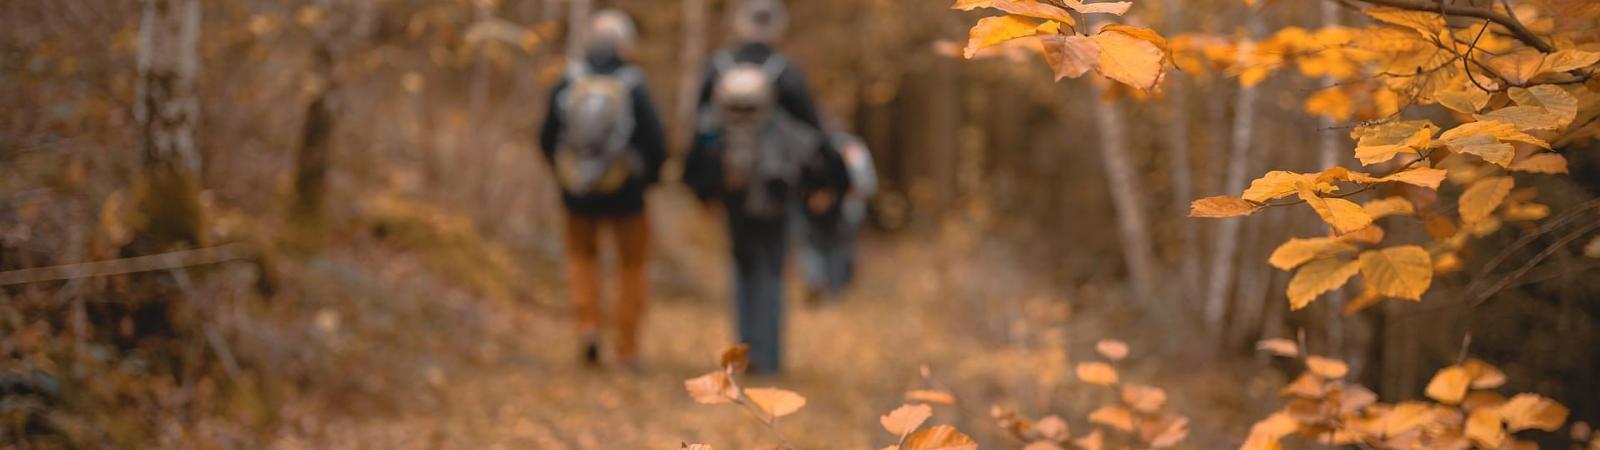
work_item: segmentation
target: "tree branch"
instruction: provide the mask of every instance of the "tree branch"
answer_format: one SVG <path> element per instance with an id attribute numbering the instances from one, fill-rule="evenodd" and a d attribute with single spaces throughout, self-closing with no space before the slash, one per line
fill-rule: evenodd
<path id="1" fill-rule="evenodd" d="M 1451 4 L 1444 4 L 1436 5 L 1424 0 L 1355 0 L 1374 5 L 1385 6 L 1408 10 L 1433 12 L 1438 11 L 1447 14 L 1488 20 L 1507 28 L 1515 38 L 1530 46 L 1544 53 L 1550 53 L 1556 51 L 1555 47 L 1531 31 L 1513 16 L 1500 13 L 1491 8 L 1476 7 Z"/>

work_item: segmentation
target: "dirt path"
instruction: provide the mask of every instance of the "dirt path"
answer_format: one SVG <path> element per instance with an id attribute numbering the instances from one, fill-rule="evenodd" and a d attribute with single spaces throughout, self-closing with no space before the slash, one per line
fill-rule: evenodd
<path id="1" fill-rule="evenodd" d="M 1072 354 L 1088 355 L 1095 339 L 1114 334 L 1119 320 L 1106 316 L 1076 317 L 1072 300 L 1042 293 L 1002 255 L 987 254 L 977 234 L 945 236 L 931 241 L 874 239 L 865 246 L 860 282 L 841 303 L 805 308 L 791 298 L 787 336 L 788 371 L 782 376 L 744 381 L 743 385 L 783 387 L 807 396 L 807 406 L 780 425 L 798 448 L 880 448 L 893 442 L 877 425 L 877 417 L 899 405 L 904 391 L 929 386 L 918 374 L 922 363 L 933 367 L 935 378 L 962 398 L 960 408 L 941 408 L 931 423 L 949 423 L 969 432 L 989 449 L 1015 446 L 987 422 L 989 404 L 1008 404 L 1035 415 L 1047 411 L 1082 418 L 1105 394 L 1070 379 Z M 708 443 L 720 449 L 748 449 L 775 442 L 760 425 L 735 407 L 696 405 L 684 393 L 681 381 L 713 369 L 716 353 L 730 341 L 727 304 L 720 293 L 721 259 L 681 248 L 684 244 L 721 249 L 715 237 L 663 241 L 658 278 L 697 277 L 696 281 L 666 280 L 649 312 L 644 339 L 646 369 L 643 374 L 580 368 L 568 314 L 559 305 L 493 304 L 483 307 L 498 331 L 486 333 L 489 342 L 470 348 L 437 347 L 433 352 L 474 352 L 478 357 L 421 368 L 423 383 L 415 389 L 393 389 L 394 407 L 379 414 L 325 412 L 326 407 L 312 408 L 283 427 L 272 448 L 665 449 L 684 441 Z M 669 230 L 715 227 L 708 220 L 664 217 L 657 226 Z M 1170 377 L 1156 368 L 1129 367 L 1125 375 L 1140 380 Z M 557 277 L 541 277 L 544 294 L 561 298 Z M 1127 335 L 1137 351 L 1143 344 Z"/>

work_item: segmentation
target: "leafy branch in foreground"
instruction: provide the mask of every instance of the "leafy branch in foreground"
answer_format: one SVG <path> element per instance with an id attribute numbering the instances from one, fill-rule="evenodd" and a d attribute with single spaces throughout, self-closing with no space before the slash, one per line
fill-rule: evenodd
<path id="1" fill-rule="evenodd" d="M 1076 365 L 1075 374 L 1082 382 L 1107 388 L 1115 399 L 1089 413 L 1086 420 L 1094 426 L 1091 432 L 1075 438 L 1069 431 L 1068 421 L 1057 415 L 1048 415 L 1034 422 L 1010 409 L 996 406 L 990 412 L 1003 430 L 1026 444 L 1024 450 L 1059 450 L 1069 448 L 1084 450 L 1101 450 L 1107 448 L 1170 448 L 1183 441 L 1189 433 L 1189 418 L 1162 410 L 1168 400 L 1164 389 L 1146 385 L 1122 383 L 1115 365 L 1129 354 L 1127 343 L 1108 339 L 1097 342 L 1096 351 L 1107 360 L 1083 362 Z"/>

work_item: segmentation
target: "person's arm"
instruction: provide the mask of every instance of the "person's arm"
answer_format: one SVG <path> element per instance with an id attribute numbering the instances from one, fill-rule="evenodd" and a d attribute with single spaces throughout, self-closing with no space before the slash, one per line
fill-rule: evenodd
<path id="1" fill-rule="evenodd" d="M 811 126 L 826 135 L 829 131 L 824 129 L 813 97 L 809 89 L 808 82 L 803 72 L 797 66 L 787 65 L 777 79 L 778 99 L 779 106 L 795 118 Z"/>
<path id="2" fill-rule="evenodd" d="M 567 87 L 567 81 L 563 79 L 550 91 L 546 115 L 540 131 L 539 143 L 547 162 L 552 162 L 559 140 L 562 127 L 559 104 L 561 94 Z"/>
<path id="3" fill-rule="evenodd" d="M 647 87 L 643 84 L 639 84 L 633 89 L 632 96 L 635 127 L 631 140 L 633 148 L 640 152 L 643 158 L 645 173 L 642 181 L 647 184 L 655 183 L 659 179 L 661 167 L 666 159 L 665 141 L 666 137 L 664 129 Z"/>

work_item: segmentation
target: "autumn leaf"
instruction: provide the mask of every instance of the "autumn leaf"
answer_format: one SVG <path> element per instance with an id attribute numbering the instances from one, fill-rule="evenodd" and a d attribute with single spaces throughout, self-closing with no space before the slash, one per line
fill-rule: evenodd
<path id="1" fill-rule="evenodd" d="M 1372 224 L 1373 218 L 1365 213 L 1361 206 L 1341 198 L 1331 198 L 1318 196 L 1307 184 L 1302 184 L 1299 191 L 1299 195 L 1325 222 L 1329 224 L 1339 233 L 1346 233 L 1359 230 Z"/>
<path id="2" fill-rule="evenodd" d="M 1512 88 L 1507 91 L 1507 95 L 1520 106 L 1540 108 L 1553 115 L 1556 121 L 1555 127 L 1559 128 L 1567 126 L 1576 118 L 1579 102 L 1576 97 L 1559 87 L 1552 85 L 1539 85 L 1526 88 Z"/>
<path id="3" fill-rule="evenodd" d="M 1387 162 L 1402 153 L 1417 153 L 1419 149 L 1429 145 L 1436 127 L 1427 120 L 1389 122 L 1377 125 L 1357 127 L 1350 136 L 1357 141 L 1356 156 L 1364 166 Z"/>
<path id="4" fill-rule="evenodd" d="M 1500 448 L 1506 437 L 1505 431 L 1502 427 L 1502 420 L 1497 411 L 1492 409 L 1481 409 L 1472 412 L 1467 419 L 1464 430 L 1464 435 L 1481 448 Z"/>
<path id="5" fill-rule="evenodd" d="M 1499 413 L 1504 420 L 1509 431 L 1515 432 L 1527 429 L 1537 429 L 1545 431 L 1554 431 L 1564 424 L 1569 413 L 1568 409 L 1559 403 L 1536 394 L 1525 393 L 1516 395 L 1498 408 Z"/>
<path id="6" fill-rule="evenodd" d="M 979 447 L 976 442 L 950 425 L 937 425 L 917 432 L 907 437 L 900 449 L 905 450 L 975 450 Z"/>
<path id="7" fill-rule="evenodd" d="M 1433 409 L 1429 404 L 1418 402 L 1403 402 L 1397 405 L 1383 417 L 1382 430 L 1385 436 L 1397 436 L 1412 431 L 1434 419 Z"/>
<path id="8" fill-rule="evenodd" d="M 1363 13 L 1379 21 L 1412 29 L 1423 36 L 1429 38 L 1437 36 L 1444 30 L 1446 24 L 1444 18 L 1437 13 L 1425 11 L 1387 7 L 1363 8 Z"/>
<path id="9" fill-rule="evenodd" d="M 1158 416 L 1141 418 L 1138 425 L 1140 439 L 1149 444 L 1150 448 L 1168 448 L 1175 445 L 1186 437 L 1189 431 L 1189 418 L 1170 414 L 1163 414 Z"/>
<path id="10" fill-rule="evenodd" d="M 1481 179 L 1468 186 L 1458 199 L 1458 207 L 1463 222 L 1468 223 L 1479 222 L 1489 217 L 1500 206 L 1515 184 L 1513 178 L 1506 176 L 1500 176 Z"/>
<path id="11" fill-rule="evenodd" d="M 1104 434 L 1100 429 L 1096 428 L 1087 435 L 1073 440 L 1073 444 L 1082 450 L 1102 450 L 1104 446 Z"/>
<path id="12" fill-rule="evenodd" d="M 1167 400 L 1165 391 L 1156 387 L 1131 384 L 1123 387 L 1121 394 L 1122 401 L 1134 410 L 1145 413 L 1157 413 Z"/>
<path id="13" fill-rule="evenodd" d="M 1126 1 L 1085 3 L 1078 0 L 1063 0 L 1063 2 L 1068 8 L 1081 13 L 1088 14 L 1103 13 L 1101 14 L 1123 15 L 1132 6 L 1131 2 Z"/>
<path id="14" fill-rule="evenodd" d="M 1484 63 L 1502 79 L 1513 85 L 1523 85 L 1540 73 L 1545 55 L 1533 49 L 1524 49 L 1523 51 L 1513 52 L 1500 55 L 1487 59 Z"/>
<path id="15" fill-rule="evenodd" d="M 1259 350 L 1267 351 L 1281 357 L 1296 357 L 1299 353 L 1298 346 L 1294 341 L 1283 338 L 1270 338 L 1258 342 L 1256 348 Z"/>
<path id="16" fill-rule="evenodd" d="M 1565 126 L 1569 122 L 1564 120 L 1562 115 L 1545 108 L 1536 106 L 1509 106 L 1481 114 L 1473 115 L 1478 120 L 1493 120 L 1510 123 L 1522 130 L 1556 130 Z"/>
<path id="17" fill-rule="evenodd" d="M 964 51 L 964 57 L 971 59 L 982 49 L 1003 43 L 1010 40 L 1035 35 L 1039 23 L 1023 17 L 1011 15 L 995 17 L 988 17 L 981 19 L 970 30 L 969 41 Z"/>
<path id="18" fill-rule="evenodd" d="M 1377 225 L 1372 225 L 1357 231 L 1341 235 L 1337 238 L 1343 242 L 1352 243 L 1376 244 L 1382 241 L 1385 235 L 1384 228 Z M 1366 210 L 1366 205 L 1362 207 Z"/>
<path id="19" fill-rule="evenodd" d="M 1466 394 L 1471 381 L 1471 375 L 1465 367 L 1459 366 L 1449 366 L 1438 371 L 1425 388 L 1425 393 L 1428 397 L 1447 405 L 1459 404 Z"/>
<path id="20" fill-rule="evenodd" d="M 949 405 L 954 405 L 956 401 L 955 397 L 951 394 L 947 392 L 939 390 L 912 390 L 907 392 L 904 398 L 908 401 L 916 401 L 925 402 L 930 404 Z"/>
<path id="21" fill-rule="evenodd" d="M 1473 86 L 1468 86 L 1463 88 L 1439 92 L 1435 92 L 1435 98 L 1439 104 L 1458 112 L 1472 114 L 1481 111 L 1488 103 L 1491 97 L 1490 93 L 1486 92 Z"/>
<path id="22" fill-rule="evenodd" d="M 1128 355 L 1129 351 L 1128 345 L 1122 341 L 1113 339 L 1102 339 L 1096 343 L 1096 351 L 1107 358 L 1112 361 L 1120 361 Z"/>
<path id="23" fill-rule="evenodd" d="M 1287 293 L 1290 302 L 1291 310 L 1298 310 L 1308 305 L 1323 293 L 1336 289 L 1344 284 L 1359 271 L 1360 266 L 1357 260 L 1344 260 L 1334 257 L 1323 257 L 1314 260 L 1302 267 L 1289 282 Z"/>
<path id="24" fill-rule="evenodd" d="M 1356 247 L 1335 238 L 1292 238 L 1276 248 L 1270 256 L 1268 261 L 1270 265 L 1281 270 L 1290 270 L 1314 259 L 1321 256 L 1355 251 Z"/>
<path id="25" fill-rule="evenodd" d="M 691 444 L 684 442 L 680 442 L 680 450 L 714 450 L 712 446 L 705 444 L 698 444 L 700 443 Z"/>
<path id="26" fill-rule="evenodd" d="M 1084 362 L 1076 365 L 1075 371 L 1078 378 L 1087 383 L 1101 385 L 1109 385 L 1114 384 L 1118 381 L 1117 372 L 1109 364 L 1101 362 Z"/>
<path id="27" fill-rule="evenodd" d="M 1116 405 L 1105 405 L 1091 412 L 1087 419 L 1092 423 L 1104 425 L 1125 432 L 1130 432 L 1134 430 L 1134 416 L 1132 412 L 1126 408 Z"/>
<path id="28" fill-rule="evenodd" d="M 1491 389 L 1499 387 L 1506 382 L 1506 375 L 1497 368 L 1483 361 L 1473 358 L 1469 358 L 1462 365 L 1468 372 L 1471 376 L 1471 382 L 1470 387 L 1473 389 Z"/>
<path id="29" fill-rule="evenodd" d="M 1422 295 L 1430 286 L 1433 273 L 1430 254 L 1420 246 L 1406 245 L 1366 251 L 1359 256 L 1360 271 L 1368 288 L 1383 296 L 1420 301 Z"/>
<path id="30" fill-rule="evenodd" d="M 1541 67 L 1541 73 L 1564 72 L 1584 68 L 1600 62 L 1600 52 L 1569 49 L 1562 49 L 1547 55 Z"/>
<path id="31" fill-rule="evenodd" d="M 782 417 L 796 412 L 806 404 L 806 398 L 794 392 L 782 389 L 772 388 L 745 388 L 744 392 L 759 408 L 773 418 Z"/>
<path id="32" fill-rule="evenodd" d="M 1101 28 L 1101 32 L 1113 31 L 1124 33 L 1136 38 L 1147 41 L 1155 45 L 1164 52 L 1170 53 L 1170 49 L 1166 39 L 1157 32 L 1149 28 L 1135 26 L 1122 24 L 1107 24 Z"/>
<path id="33" fill-rule="evenodd" d="M 739 397 L 739 390 L 737 385 L 730 379 L 725 371 L 719 370 L 698 377 L 686 380 L 684 384 L 687 391 L 696 402 L 704 404 L 715 404 L 730 403 Z"/>
<path id="34" fill-rule="evenodd" d="M 1227 196 L 1213 196 L 1192 201 L 1189 217 L 1202 218 L 1221 218 L 1247 216 L 1261 209 L 1261 205 L 1237 197 Z"/>
<path id="35" fill-rule="evenodd" d="M 1066 78 L 1076 78 L 1098 67 L 1101 53 L 1099 43 L 1088 37 L 1074 34 L 1070 35 L 1057 35 L 1042 36 L 1041 41 L 1045 59 L 1053 69 L 1057 81 Z"/>
<path id="36" fill-rule="evenodd" d="M 1520 171 L 1534 173 L 1559 174 L 1568 174 L 1568 163 L 1565 157 L 1559 154 L 1551 153 L 1538 153 L 1529 156 L 1523 159 L 1512 162 L 1507 168 L 1514 171 Z"/>
<path id="37" fill-rule="evenodd" d="M 1055 415 L 1051 415 L 1042 418 L 1033 424 L 1029 431 L 1043 439 L 1056 443 L 1061 443 L 1067 441 L 1070 437 L 1070 432 L 1068 423 L 1060 417 Z"/>
<path id="38" fill-rule="evenodd" d="M 1342 361 L 1315 355 L 1309 355 L 1306 360 L 1307 367 L 1310 372 L 1320 377 L 1327 379 L 1339 379 L 1348 374 L 1348 366 Z"/>
<path id="39" fill-rule="evenodd" d="M 737 344 L 726 349 L 719 355 L 719 364 L 723 369 L 736 374 L 745 372 L 748 367 L 748 344 Z"/>
<path id="40" fill-rule="evenodd" d="M 1441 169 L 1423 167 L 1410 169 L 1389 175 L 1378 179 L 1380 181 L 1390 181 L 1403 183 L 1431 189 L 1436 189 L 1446 176 L 1447 172 Z"/>
<path id="41" fill-rule="evenodd" d="M 1393 196 L 1366 202 L 1362 204 L 1363 211 L 1365 212 L 1375 220 L 1381 218 L 1391 215 L 1410 215 L 1416 212 L 1413 203 L 1403 196 Z"/>
<path id="42" fill-rule="evenodd" d="M 1261 177 L 1252 181 L 1250 185 L 1241 196 L 1244 200 L 1259 203 L 1297 193 L 1299 185 L 1309 179 L 1319 178 L 1312 175 L 1286 171 L 1269 171 Z M 1331 192 L 1337 189 L 1332 184 L 1318 181 L 1316 185 L 1317 192 Z"/>
<path id="43" fill-rule="evenodd" d="M 1140 89 L 1153 89 L 1162 78 L 1165 53 L 1155 44 L 1122 31 L 1112 30 L 1104 30 L 1091 37 L 1100 46 L 1099 73 L 1109 78 Z"/>
<path id="44" fill-rule="evenodd" d="M 910 433 L 916 429 L 932 416 L 932 408 L 925 404 L 909 404 L 903 405 L 886 415 L 880 417 L 880 424 L 891 434 L 898 436 L 903 436 Z"/>

